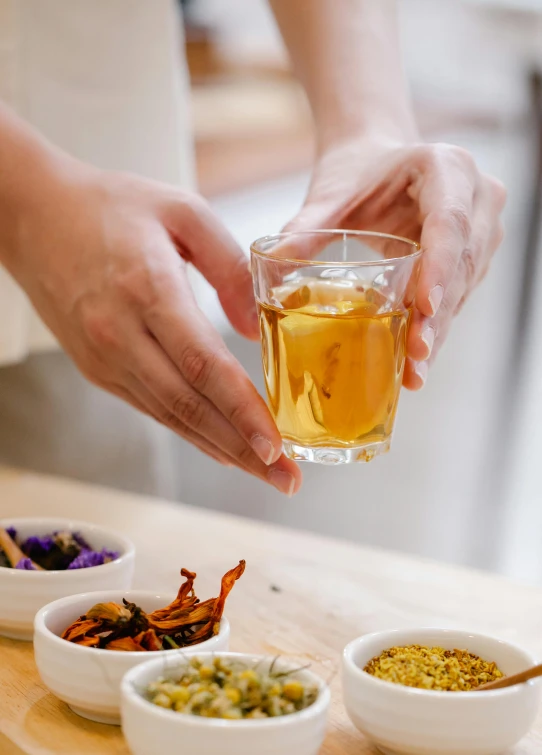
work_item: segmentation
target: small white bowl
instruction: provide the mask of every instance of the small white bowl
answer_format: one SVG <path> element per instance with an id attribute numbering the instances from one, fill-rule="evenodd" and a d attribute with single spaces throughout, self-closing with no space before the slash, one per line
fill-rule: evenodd
<path id="1" fill-rule="evenodd" d="M 162 659 L 153 659 L 129 671 L 121 682 L 123 734 L 133 755 L 155 755 L 159 753 L 181 753 L 185 755 L 199 755 L 215 753 L 222 755 L 283 755 L 288 752 L 297 755 L 316 755 L 320 749 L 325 733 L 327 712 L 330 701 L 329 688 L 321 678 L 306 670 L 297 672 L 293 677 L 318 686 L 320 692 L 315 702 L 304 710 L 288 715 L 273 718 L 235 721 L 200 717 L 164 709 L 151 703 L 142 696 L 142 692 L 148 684 L 161 676 L 173 676 L 186 666 L 186 660 L 179 656 L 173 661 Z M 220 658 L 245 661 L 252 665 L 266 661 L 270 664 L 273 660 L 262 656 L 237 653 L 219 653 Z M 275 668 L 292 669 L 292 664 L 278 660 Z M 209 659 L 216 657 L 214 653 L 195 653 L 198 658 Z"/>
<path id="2" fill-rule="evenodd" d="M 81 569 L 54 571 L 29 571 L 0 567 L 0 635 L 11 639 L 32 640 L 34 617 L 41 607 L 57 599 L 74 594 L 101 589 L 129 589 L 132 582 L 135 557 L 135 548 L 131 541 L 114 531 L 93 524 L 66 519 L 54 518 L 7 518 L 0 521 L 0 526 L 4 528 L 15 527 L 20 538 L 24 539 L 33 535 L 43 536 L 52 532 L 63 530 L 80 533 L 95 550 L 105 548 L 119 552 L 119 558 L 103 565 Z"/>
<path id="3" fill-rule="evenodd" d="M 369 661 L 391 647 L 412 645 L 437 646 L 447 649 L 465 649 L 488 661 L 495 661 L 504 674 L 510 675 L 536 664 L 536 660 L 527 652 L 509 643 L 483 635 L 461 631 L 430 628 L 421 628 L 377 633 L 360 637 L 346 646 L 343 655 L 343 690 L 345 706 L 354 725 L 388 755 L 500 755 L 516 744 L 531 728 L 539 711 L 542 690 L 539 680 L 495 691 L 443 692 L 418 689 L 383 681 L 362 670 Z"/>
<path id="4" fill-rule="evenodd" d="M 35 661 L 42 680 L 52 693 L 65 702 L 77 715 L 102 723 L 120 725 L 120 682 L 125 673 L 134 666 L 147 661 L 152 652 L 129 652 L 92 648 L 78 645 L 62 639 L 61 634 L 72 623 L 97 603 L 110 601 L 121 604 L 124 597 L 149 612 L 167 606 L 175 596 L 154 594 L 146 591 L 109 591 L 76 595 L 58 600 L 42 608 L 36 615 L 34 641 Z M 157 651 L 163 659 L 173 660 L 179 653 L 192 654 L 207 650 L 216 651 L 228 649 L 230 629 L 227 619 L 223 618 L 217 635 L 206 641 L 182 650 Z"/>

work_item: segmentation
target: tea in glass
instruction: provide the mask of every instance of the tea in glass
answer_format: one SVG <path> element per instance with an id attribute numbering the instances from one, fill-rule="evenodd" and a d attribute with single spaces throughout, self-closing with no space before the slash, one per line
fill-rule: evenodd
<path id="1" fill-rule="evenodd" d="M 267 286 L 263 299 L 257 292 L 265 383 L 269 406 L 283 439 L 286 452 L 290 457 L 324 463 L 338 463 L 348 461 L 366 461 L 389 449 L 404 369 L 407 331 L 412 306 L 402 297 L 398 298 L 379 276 L 364 268 L 362 275 L 348 275 L 348 269 L 333 270 L 333 275 L 322 276 L 320 270 L 303 270 L 303 276 L 289 270 L 278 284 Z M 290 267 L 283 261 L 285 271 Z"/>

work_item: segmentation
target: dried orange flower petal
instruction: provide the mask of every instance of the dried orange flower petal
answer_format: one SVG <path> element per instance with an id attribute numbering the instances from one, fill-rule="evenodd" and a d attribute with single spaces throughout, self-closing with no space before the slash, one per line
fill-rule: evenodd
<path id="1" fill-rule="evenodd" d="M 185 580 L 181 586 L 175 599 L 167 606 L 147 614 L 138 606 L 124 600 L 124 606 L 111 602 L 97 604 L 64 631 L 61 638 L 77 644 L 120 651 L 155 651 L 178 647 L 184 647 L 203 642 L 218 633 L 226 599 L 236 581 L 244 573 L 245 561 L 241 562 L 222 577 L 219 596 L 200 603 L 194 591 L 195 573 L 182 568 L 181 573 Z"/>

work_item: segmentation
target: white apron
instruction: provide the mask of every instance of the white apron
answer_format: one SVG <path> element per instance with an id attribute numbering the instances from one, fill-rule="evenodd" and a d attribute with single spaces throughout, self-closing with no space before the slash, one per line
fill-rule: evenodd
<path id="1" fill-rule="evenodd" d="M 132 171 L 148 177 L 186 187 L 194 187 L 194 171 L 188 112 L 188 80 L 183 54 L 182 32 L 175 0 L 0 0 L 0 97 L 54 143 L 75 156 L 99 167 Z M 12 364 L 23 360 L 29 353 L 55 348 L 55 341 L 35 314 L 26 296 L 0 266 L 0 365 Z"/>

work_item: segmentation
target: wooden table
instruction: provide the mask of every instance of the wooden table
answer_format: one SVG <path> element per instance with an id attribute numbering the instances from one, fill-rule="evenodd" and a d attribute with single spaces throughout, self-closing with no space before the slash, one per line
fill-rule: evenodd
<path id="1" fill-rule="evenodd" d="M 312 661 L 313 669 L 331 681 L 333 698 L 327 739 L 322 751 L 324 755 L 368 755 L 374 751 L 349 723 L 342 705 L 338 670 L 342 646 L 354 637 L 374 630 L 422 625 L 459 627 L 488 632 L 519 643 L 542 655 L 542 591 L 509 583 L 493 576 L 385 552 L 211 512 L 61 480 L 0 469 L 0 516 L 52 515 L 79 518 L 117 528 L 131 537 L 137 546 L 136 587 L 176 592 L 181 565 L 198 572 L 198 593 L 203 597 L 215 595 L 223 573 L 241 558 L 247 559 L 247 571 L 228 598 L 227 613 L 232 625 L 231 650 L 280 654 Z M 120 728 L 94 724 L 77 716 L 45 689 L 36 672 L 31 644 L 0 639 L 0 754 L 11 755 L 127 755 Z M 542 716 L 536 728 L 516 749 L 514 755 L 532 755 L 542 753 Z M 373 505 L 360 495 L 359 506 Z M 434 537 L 445 538 L 446 532 L 437 532 Z"/>

